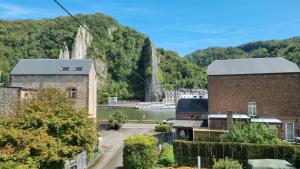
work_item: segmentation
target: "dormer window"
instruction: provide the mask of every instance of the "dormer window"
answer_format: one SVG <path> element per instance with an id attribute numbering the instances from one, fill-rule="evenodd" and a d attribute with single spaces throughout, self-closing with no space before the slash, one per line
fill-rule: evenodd
<path id="1" fill-rule="evenodd" d="M 81 67 L 75 67 L 74 71 L 82 71 L 83 68 Z"/>
<path id="2" fill-rule="evenodd" d="M 61 71 L 69 71 L 69 68 L 71 67 L 61 67 Z"/>

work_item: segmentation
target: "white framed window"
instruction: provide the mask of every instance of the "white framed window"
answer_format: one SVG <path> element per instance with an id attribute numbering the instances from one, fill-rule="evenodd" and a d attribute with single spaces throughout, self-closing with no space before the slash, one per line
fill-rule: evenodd
<path id="1" fill-rule="evenodd" d="M 250 117 L 254 117 L 258 115 L 257 114 L 256 102 L 248 102 L 248 113 Z"/>
<path id="2" fill-rule="evenodd" d="M 76 88 L 68 88 L 67 90 L 68 98 L 71 100 L 75 100 L 76 99 L 76 95 L 77 93 Z"/>
<path id="3" fill-rule="evenodd" d="M 294 139 L 294 123 L 292 122 L 286 122 L 285 125 L 285 139 L 289 141 L 293 141 Z"/>

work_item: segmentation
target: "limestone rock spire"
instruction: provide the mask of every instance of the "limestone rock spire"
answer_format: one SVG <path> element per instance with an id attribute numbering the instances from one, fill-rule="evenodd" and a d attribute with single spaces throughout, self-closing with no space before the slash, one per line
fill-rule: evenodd
<path id="1" fill-rule="evenodd" d="M 77 31 L 77 34 L 74 40 L 73 47 L 72 45 L 72 50 L 71 59 L 85 59 L 86 57 L 87 49 L 90 44 L 91 44 L 92 38 L 91 34 L 84 28 L 89 28 L 85 25 L 81 26 L 81 24 Z"/>

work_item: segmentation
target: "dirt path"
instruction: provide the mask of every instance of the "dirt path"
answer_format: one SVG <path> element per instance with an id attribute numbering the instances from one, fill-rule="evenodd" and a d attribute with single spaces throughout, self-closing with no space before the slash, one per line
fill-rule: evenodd
<path id="1" fill-rule="evenodd" d="M 122 165 L 123 141 L 130 136 L 136 134 L 154 134 L 154 124 L 125 124 L 119 131 L 111 130 L 107 131 L 103 131 L 101 132 L 103 145 L 102 143 L 102 146 L 103 156 L 95 162 L 96 163 L 88 168 L 90 169 L 111 169 L 120 168 Z"/>

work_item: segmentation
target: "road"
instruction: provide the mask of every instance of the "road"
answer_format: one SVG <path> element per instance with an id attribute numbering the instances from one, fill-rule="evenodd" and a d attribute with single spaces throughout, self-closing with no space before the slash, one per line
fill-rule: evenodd
<path id="1" fill-rule="evenodd" d="M 102 140 L 102 150 L 103 154 L 101 158 L 96 161 L 94 165 L 90 166 L 89 169 L 112 169 L 121 168 L 122 166 L 122 156 L 123 150 L 124 144 L 123 146 L 123 141 L 130 136 L 136 134 L 154 134 L 154 128 L 155 124 L 124 124 L 121 129 L 117 131 L 115 130 L 103 131 L 101 132 Z"/>

